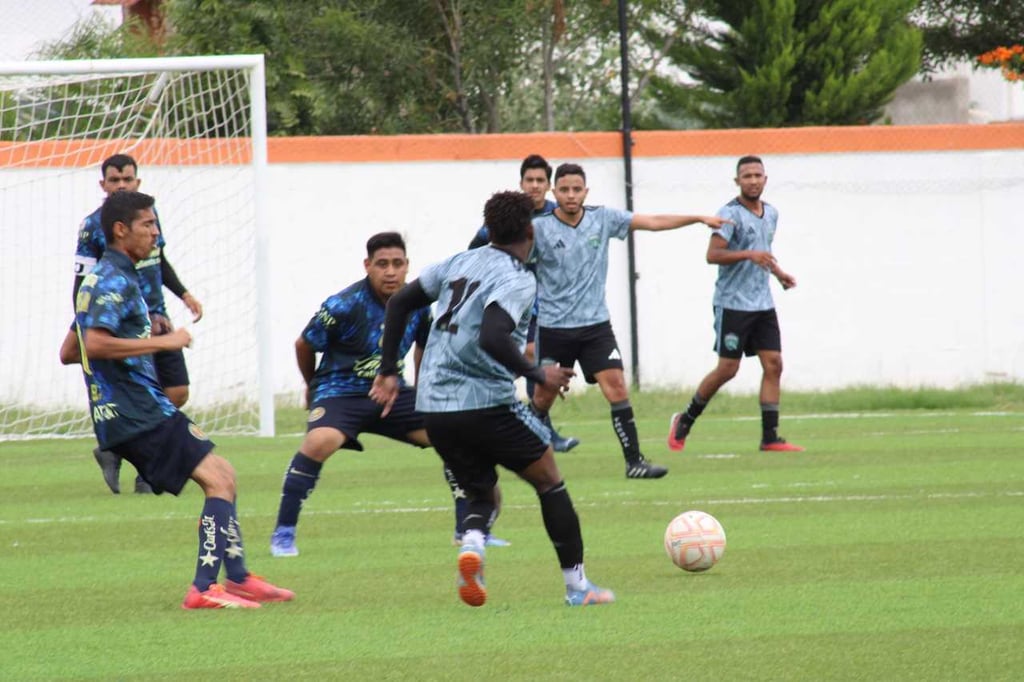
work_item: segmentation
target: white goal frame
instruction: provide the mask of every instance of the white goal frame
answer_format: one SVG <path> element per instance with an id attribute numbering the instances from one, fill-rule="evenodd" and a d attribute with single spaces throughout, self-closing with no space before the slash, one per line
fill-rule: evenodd
<path id="1" fill-rule="evenodd" d="M 0 62 L 0 76 L 115 75 L 119 73 L 158 72 L 196 72 L 232 69 L 247 71 L 250 118 L 251 161 L 254 181 L 252 203 L 256 231 L 254 260 L 256 273 L 255 292 L 258 367 L 257 371 L 259 416 L 258 421 L 258 436 L 274 436 L 274 401 L 271 342 L 269 243 L 269 234 L 265 206 L 267 166 L 267 124 L 264 55 L 247 55 L 203 56 L 131 59 Z M 68 307 L 52 314 L 70 319 L 72 274 L 70 261 L 67 270 Z M 84 389 L 81 396 L 81 411 L 86 412 L 86 397 Z M 192 384 L 202 384 L 203 377 L 194 375 Z M 202 326 L 199 322 L 197 342 L 202 343 Z M 73 240 L 72 226 L 68 226 L 67 240 Z M 148 168 L 145 158 L 139 158 L 143 171 Z M 181 272 L 183 281 L 189 282 L 189 272 Z"/>

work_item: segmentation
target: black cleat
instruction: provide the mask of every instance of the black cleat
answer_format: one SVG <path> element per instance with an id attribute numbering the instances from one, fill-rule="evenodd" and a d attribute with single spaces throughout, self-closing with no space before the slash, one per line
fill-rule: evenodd
<path id="1" fill-rule="evenodd" d="M 113 494 L 120 494 L 119 476 L 122 460 L 118 455 L 108 450 L 102 450 L 98 447 L 93 450 L 94 456 L 100 468 L 105 482 Z"/>
<path id="2" fill-rule="evenodd" d="M 668 472 L 667 468 L 652 463 L 647 460 L 641 455 L 638 459 L 627 461 L 626 470 L 626 477 L 633 479 L 656 479 L 665 476 Z"/>
<path id="3" fill-rule="evenodd" d="M 135 481 L 135 494 L 153 494 L 153 490 L 149 483 L 144 480 L 140 475 Z"/>
<path id="4" fill-rule="evenodd" d="M 553 451 L 563 453 L 568 452 L 578 445 L 582 442 L 577 438 L 573 437 L 564 437 L 552 429 L 552 438 L 551 442 Z"/>

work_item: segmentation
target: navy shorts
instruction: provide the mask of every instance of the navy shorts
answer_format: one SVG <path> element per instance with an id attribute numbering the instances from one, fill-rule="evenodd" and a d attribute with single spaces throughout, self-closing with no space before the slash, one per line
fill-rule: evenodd
<path id="1" fill-rule="evenodd" d="M 182 349 L 174 351 L 162 351 L 154 353 L 153 357 L 158 381 L 162 387 L 189 386 L 189 378 Z"/>
<path id="2" fill-rule="evenodd" d="M 592 384 L 596 383 L 595 373 L 609 369 L 623 369 L 621 354 L 610 322 L 604 322 L 599 324 L 576 328 L 550 328 L 540 327 L 538 331 L 537 354 L 543 361 L 554 360 L 562 367 L 571 368 L 578 362 L 587 383 Z"/>
<path id="3" fill-rule="evenodd" d="M 362 451 L 365 447 L 357 440 L 360 434 L 366 432 L 417 445 L 408 439 L 408 434 L 424 428 L 424 418 L 415 408 L 415 390 L 411 388 L 402 388 L 387 418 L 381 418 L 382 407 L 367 396 L 357 395 L 327 398 L 315 402 L 309 411 L 307 421 L 307 432 L 315 428 L 328 427 L 342 432 L 347 438 L 342 448 Z"/>
<path id="4" fill-rule="evenodd" d="M 714 349 L 720 357 L 739 359 L 742 355 L 751 356 L 756 355 L 758 351 L 781 351 L 781 336 L 776 311 L 772 309 L 763 311 L 741 311 L 714 307 L 716 338 Z"/>
<path id="5" fill-rule="evenodd" d="M 130 462 L 152 487 L 155 493 L 167 492 L 178 495 L 204 457 L 214 449 L 214 443 L 184 413 L 177 411 L 158 426 L 126 442 L 109 448 L 113 452 Z"/>
<path id="6" fill-rule="evenodd" d="M 499 480 L 495 467 L 499 465 L 514 472 L 520 472 L 543 456 L 549 446 L 550 432 L 526 405 L 517 402 L 513 404 L 476 410 L 424 414 L 428 436 L 433 446 L 453 474 L 460 487 L 476 496 L 485 496 Z"/>

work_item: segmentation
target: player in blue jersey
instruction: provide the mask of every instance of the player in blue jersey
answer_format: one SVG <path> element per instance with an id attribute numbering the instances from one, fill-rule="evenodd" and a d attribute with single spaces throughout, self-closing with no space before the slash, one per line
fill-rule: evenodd
<path id="1" fill-rule="evenodd" d="M 487 600 L 483 574 L 487 521 L 494 511 L 498 465 L 513 471 L 533 486 L 539 498 L 544 525 L 556 551 L 566 587 L 566 600 L 571 606 L 614 602 L 613 592 L 597 587 L 586 578 L 583 562 L 583 544 L 579 521 L 549 444 L 549 431 L 527 406 L 517 401 L 513 381 L 518 376 L 527 376 L 556 394 L 566 389 L 573 373 L 571 368 L 539 367 L 522 354 L 536 293 L 536 279 L 525 263 L 533 242 L 532 200 L 518 191 L 493 194 L 483 211 L 491 242 L 488 247 L 463 252 L 429 268 L 389 300 L 385 324 L 380 371 L 370 395 L 390 414 L 400 399 L 399 357 L 402 331 L 411 312 L 436 300 L 440 314 L 431 329 L 417 388 L 417 408 L 424 414 L 426 429 L 435 448 L 468 496 L 463 543 L 458 556 L 459 596 L 467 605 L 480 606 Z"/>
<path id="2" fill-rule="evenodd" d="M 271 538 L 271 555 L 278 557 L 297 556 L 295 537 L 301 507 L 317 484 L 323 464 L 339 449 L 364 450 L 358 438 L 362 432 L 374 433 L 422 447 L 430 446 L 421 415 L 415 409 L 415 390 L 402 383 L 402 390 L 391 418 L 382 420 L 381 409 L 368 395 L 380 362 L 380 343 L 386 304 L 389 298 L 404 285 L 409 263 L 403 238 L 396 232 L 384 232 L 369 237 L 365 262 L 366 277 L 328 298 L 309 322 L 295 343 L 297 364 L 307 387 L 306 399 L 309 410 L 306 436 L 285 472 L 276 526 Z M 429 305 L 416 310 L 403 331 L 400 346 L 403 359 L 412 349 L 417 373 L 432 320 Z M 493 537 L 492 544 L 508 544 Z M 456 484 L 450 479 L 454 498 Z M 317 353 L 323 354 L 318 365 L 316 359 Z"/>
<path id="3" fill-rule="evenodd" d="M 168 399 L 157 378 L 152 354 L 180 350 L 192 341 L 187 329 L 178 329 L 159 336 L 151 336 L 152 322 L 136 267 L 154 249 L 159 233 L 151 195 L 127 191 L 110 193 L 99 213 L 107 247 L 93 269 L 84 278 L 76 299 L 76 330 L 95 434 L 101 448 L 112 451 L 133 464 L 156 493 L 179 494 L 190 478 L 202 488 L 206 500 L 199 520 L 198 549 L 194 579 L 182 604 L 183 608 L 254 608 L 267 601 L 286 601 L 295 597 L 292 592 L 275 586 L 247 571 L 236 507 L 236 476 L 230 463 L 213 452 L 214 444 Z M 222 565 L 227 576 L 224 586 L 216 582 Z"/>
<path id="4" fill-rule="evenodd" d="M 556 171 L 554 192 L 558 206 L 552 213 L 535 218 L 539 314 L 538 347 L 542 362 L 550 360 L 564 367 L 573 367 L 578 361 L 587 383 L 596 383 L 611 406 L 611 422 L 626 461 L 625 473 L 628 478 L 661 478 L 668 470 L 652 463 L 642 455 L 622 363 L 605 299 L 609 243 L 612 238 L 625 239 L 630 230 L 662 231 L 701 223 L 717 229 L 728 221 L 718 217 L 683 215 L 645 215 L 602 207 L 584 206 L 587 191 L 585 171 L 578 164 L 561 164 Z M 534 396 L 533 408 L 540 415 L 547 415 L 558 393 L 539 387 Z"/>
<path id="5" fill-rule="evenodd" d="M 137 266 L 142 292 L 149 308 L 153 335 L 169 333 L 173 328 L 168 316 L 162 289 L 164 285 L 183 301 L 197 322 L 202 316 L 202 305 L 181 283 L 175 271 L 164 254 L 165 241 L 158 219 L 157 223 L 158 237 L 152 252 L 138 262 Z M 85 276 L 94 267 L 105 251 L 106 241 L 100 222 L 100 209 L 98 208 L 83 220 L 79 230 L 75 257 L 74 300 Z M 159 352 L 154 355 L 158 377 L 166 395 L 179 409 L 187 402 L 189 391 L 189 380 L 183 353 L 178 350 Z M 102 161 L 100 187 L 107 196 L 118 191 L 137 191 L 141 184 L 136 160 L 127 154 L 116 154 Z M 93 452 L 108 486 L 114 494 L 120 493 L 119 474 L 122 460 L 113 453 L 98 448 Z M 62 346 L 60 357 L 64 364 L 79 363 L 78 344 L 72 329 L 67 335 Z M 136 480 L 136 493 L 151 492 L 140 475 Z"/>
<path id="6" fill-rule="evenodd" d="M 719 357 L 717 365 L 700 383 L 687 409 L 671 416 L 668 443 L 672 450 L 682 450 L 693 424 L 719 389 L 737 374 L 743 355 L 758 355 L 763 371 L 759 397 L 761 410 L 762 432 L 760 451 L 798 452 L 805 449 L 778 436 L 780 386 L 782 369 L 781 336 L 768 276 L 773 275 L 785 290 L 796 286 L 795 278 L 781 269 L 771 251 L 778 220 L 777 209 L 761 199 L 767 180 L 762 160 L 756 156 L 744 156 L 738 160 L 735 181 L 741 192 L 717 213 L 729 221 L 720 231 L 711 236 L 706 258 L 708 263 L 719 265 L 713 301 L 716 339 L 714 348 Z"/>

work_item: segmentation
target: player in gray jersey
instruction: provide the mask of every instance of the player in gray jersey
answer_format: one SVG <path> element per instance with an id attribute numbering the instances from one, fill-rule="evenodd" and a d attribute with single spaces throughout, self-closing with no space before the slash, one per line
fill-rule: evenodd
<path id="1" fill-rule="evenodd" d="M 611 422 L 622 449 L 628 478 L 661 478 L 668 470 L 652 463 L 642 455 L 621 357 L 610 321 L 610 316 L 605 300 L 609 243 L 612 238 L 625 239 L 631 230 L 663 231 L 702 222 L 712 228 L 721 228 L 729 220 L 719 217 L 688 215 L 645 215 L 602 207 L 583 206 L 588 191 L 584 170 L 577 164 L 561 164 L 555 172 L 555 196 L 558 205 L 552 213 L 534 219 L 536 238 L 535 255 L 537 266 L 539 311 L 538 348 L 542 362 L 551 361 L 563 367 L 573 367 L 578 361 L 588 384 L 597 383 L 611 407 Z M 538 386 L 532 402 L 534 412 L 546 417 L 558 393 Z"/>
<path id="2" fill-rule="evenodd" d="M 796 286 L 795 278 L 781 269 L 771 251 L 772 243 L 777 229 L 778 211 L 761 199 L 767 180 L 762 160 L 755 156 L 745 156 L 738 160 L 735 182 L 741 193 L 718 212 L 731 222 L 711 237 L 706 262 L 720 266 L 713 300 L 716 337 L 715 349 L 719 356 L 717 366 L 701 381 L 686 411 L 674 414 L 670 421 L 668 444 L 671 450 L 682 450 L 692 426 L 716 392 L 736 375 L 743 355 L 758 355 L 763 371 L 760 392 L 762 431 L 760 451 L 802 452 L 802 447 L 788 442 L 778 435 L 780 384 L 782 368 L 781 339 L 777 317 L 769 284 L 769 275 L 774 275 L 785 290 Z"/>
<path id="3" fill-rule="evenodd" d="M 428 338 L 418 382 L 417 409 L 423 413 L 429 439 L 466 494 L 469 508 L 458 561 L 459 597 L 470 606 L 482 606 L 487 594 L 483 578 L 486 525 L 494 509 L 498 465 L 514 472 L 533 486 L 539 498 L 544 525 L 556 551 L 566 587 L 566 602 L 575 606 L 614 602 L 613 592 L 597 587 L 586 578 L 583 565 L 583 542 L 578 518 L 554 458 L 549 429 L 516 397 L 513 380 L 525 375 L 556 395 L 566 389 L 573 373 L 571 368 L 537 366 L 522 354 L 536 292 L 536 279 L 524 263 L 533 244 L 532 201 L 524 193 L 504 192 L 493 195 L 483 211 L 491 243 L 486 247 L 464 252 L 425 269 L 420 277 L 392 297 L 387 306 L 379 372 L 369 396 L 382 405 L 386 417 L 399 394 L 398 355 L 401 332 L 411 311 L 437 300 L 437 317 Z"/>

